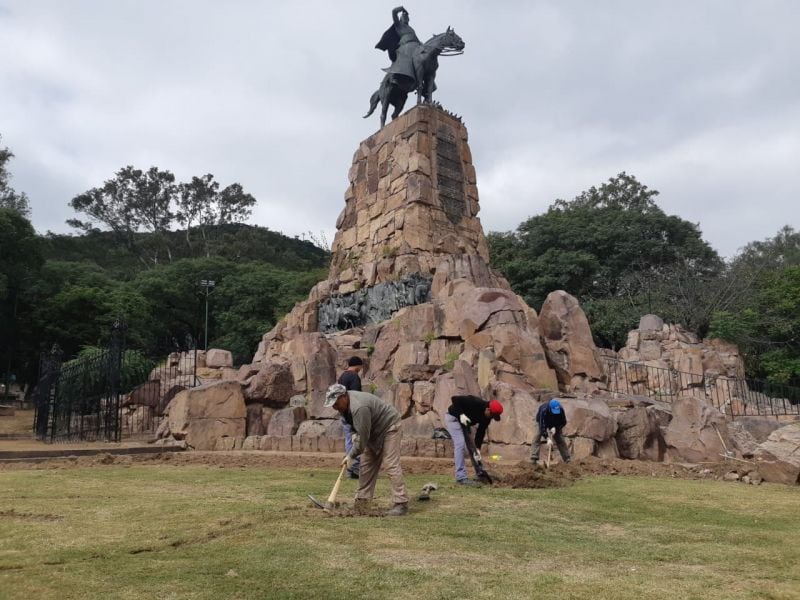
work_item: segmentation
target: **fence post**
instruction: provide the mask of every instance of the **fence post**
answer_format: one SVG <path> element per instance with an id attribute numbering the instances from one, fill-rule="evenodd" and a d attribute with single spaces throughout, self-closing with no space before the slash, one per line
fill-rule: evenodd
<path id="1" fill-rule="evenodd" d="M 106 441 L 112 441 L 119 442 L 121 438 L 121 415 L 120 398 L 122 365 L 125 348 L 125 334 L 128 326 L 118 318 L 112 326 L 108 360 L 109 388 L 108 404 L 105 413 L 105 425 L 104 430 Z"/>
<path id="2" fill-rule="evenodd" d="M 55 419 L 54 404 L 54 393 L 60 371 L 63 353 L 56 342 L 49 352 L 42 353 L 40 359 L 40 372 L 35 391 L 35 408 L 34 427 L 36 438 L 46 442 L 50 421 Z"/>

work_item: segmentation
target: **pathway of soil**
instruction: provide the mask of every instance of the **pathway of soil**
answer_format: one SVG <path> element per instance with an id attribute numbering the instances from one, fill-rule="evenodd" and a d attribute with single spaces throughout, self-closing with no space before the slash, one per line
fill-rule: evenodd
<path id="1" fill-rule="evenodd" d="M 339 454 L 244 451 L 214 452 L 193 451 L 189 452 L 168 452 L 140 455 L 116 455 L 105 453 L 93 456 L 69 456 L 32 462 L 21 461 L 0 462 L 0 470 L 82 468 L 106 465 L 153 465 L 200 466 L 216 468 L 302 469 L 337 469 L 341 458 Z M 708 478 L 708 468 L 715 474 L 729 470 L 732 465 L 723 463 L 711 465 L 685 465 L 587 457 L 568 464 L 555 464 L 549 470 L 541 465 L 534 467 L 527 461 L 491 464 L 489 469 L 497 487 L 516 488 L 544 488 L 568 486 L 586 475 L 617 475 L 693 479 Z M 435 474 L 449 476 L 452 472 L 452 459 L 416 457 L 403 457 L 402 462 L 404 472 L 413 475 Z"/>

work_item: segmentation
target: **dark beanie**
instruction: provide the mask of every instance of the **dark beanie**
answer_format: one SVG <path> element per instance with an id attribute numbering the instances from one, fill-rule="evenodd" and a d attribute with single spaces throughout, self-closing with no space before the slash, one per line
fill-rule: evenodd
<path id="1" fill-rule="evenodd" d="M 348 361 L 348 366 L 356 366 L 363 365 L 363 361 L 360 357 L 356 356 L 352 356 Z"/>

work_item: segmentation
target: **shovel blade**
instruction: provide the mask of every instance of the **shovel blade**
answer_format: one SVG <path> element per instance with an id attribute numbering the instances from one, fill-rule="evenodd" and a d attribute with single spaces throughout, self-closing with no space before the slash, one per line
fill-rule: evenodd
<path id="1" fill-rule="evenodd" d="M 313 505 L 321 509 L 325 510 L 327 507 L 326 503 L 320 501 L 315 498 L 314 496 L 309 494 L 308 497 L 310 501 L 311 501 Z"/>

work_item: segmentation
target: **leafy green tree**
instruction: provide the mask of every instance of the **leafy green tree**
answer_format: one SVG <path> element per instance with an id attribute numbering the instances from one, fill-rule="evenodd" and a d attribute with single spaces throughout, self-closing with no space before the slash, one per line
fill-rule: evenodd
<path id="1" fill-rule="evenodd" d="M 178 222 L 185 227 L 187 245 L 192 248 L 191 234 L 193 229 L 199 230 L 205 256 L 211 256 L 211 234 L 214 230 L 214 226 L 240 222 L 248 218 L 256 201 L 253 196 L 245 192 L 240 184 L 236 183 L 229 185 L 220 191 L 220 186 L 211 173 L 200 177 L 193 177 L 191 181 L 180 185 L 177 216 Z"/>
<path id="2" fill-rule="evenodd" d="M 174 174 L 152 167 L 146 172 L 128 165 L 118 171 L 113 179 L 108 180 L 99 188 L 93 188 L 73 198 L 70 204 L 73 209 L 88 216 L 88 221 L 73 219 L 67 221 L 70 225 L 84 231 L 90 231 L 98 224 L 108 227 L 114 234 L 119 243 L 135 254 L 145 267 L 159 263 L 159 252 L 163 247 L 163 238 L 174 218 L 171 208 L 177 191 Z M 152 232 L 153 236 L 148 239 L 156 243 L 146 251 L 141 238 L 135 234 L 142 229 Z M 169 256 L 168 245 L 166 251 Z"/>
<path id="3" fill-rule="evenodd" d="M 28 298 L 31 308 L 31 336 L 45 348 L 57 342 L 67 357 L 74 356 L 82 347 L 102 345 L 108 341 L 113 322 L 118 318 L 139 324 L 130 332 L 132 344 L 150 343 L 148 329 L 153 307 L 141 296 L 125 288 L 124 284 L 109 277 L 104 270 L 93 264 L 56 261 L 47 261 L 43 267 L 40 276 L 30 288 Z"/>
<path id="4" fill-rule="evenodd" d="M 7 148 L 0 147 L 0 208 L 5 208 L 14 210 L 19 213 L 24 217 L 30 217 L 30 206 L 26 194 L 17 192 L 11 187 L 9 183 L 11 176 L 7 168 L 7 164 L 14 156 L 12 152 Z"/>
<path id="5" fill-rule="evenodd" d="M 37 275 L 43 261 L 40 250 L 39 241 L 29 220 L 17 210 L 6 208 L 0 208 L 0 374 L 5 373 L 0 379 L 8 380 L 12 373 L 27 369 L 27 360 L 32 360 L 23 350 L 25 346 L 24 334 L 29 312 L 26 296 Z"/>
<path id="6" fill-rule="evenodd" d="M 558 200 L 544 214 L 532 217 L 521 224 L 515 232 L 490 234 L 488 238 L 493 265 L 505 274 L 515 291 L 523 296 L 530 305 L 539 308 L 548 293 L 556 289 L 563 289 L 577 297 L 586 309 L 598 343 L 605 346 L 624 345 L 626 332 L 635 326 L 642 313 L 655 312 L 669 319 L 676 311 L 676 307 L 688 305 L 689 286 L 691 282 L 715 280 L 723 270 L 723 261 L 702 238 L 697 226 L 676 216 L 666 214 L 654 203 L 658 192 L 642 184 L 633 176 L 623 172 L 600 186 L 591 188 L 570 201 Z M 692 322 L 680 321 L 697 331 L 707 328 L 710 313 L 701 311 Z"/>
<path id="7" fill-rule="evenodd" d="M 780 230 L 773 238 L 748 244 L 732 262 L 726 279 L 742 283 L 743 291 L 730 306 L 715 313 L 711 325 L 711 335 L 736 343 L 745 358 L 748 374 L 776 381 L 800 386 L 800 233 L 787 226 Z"/>

